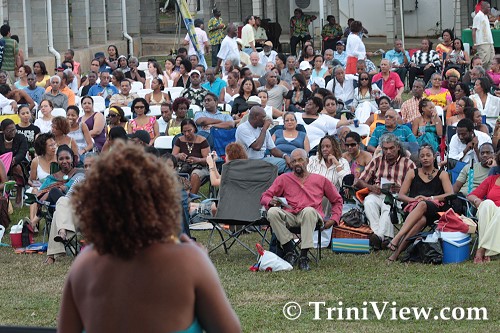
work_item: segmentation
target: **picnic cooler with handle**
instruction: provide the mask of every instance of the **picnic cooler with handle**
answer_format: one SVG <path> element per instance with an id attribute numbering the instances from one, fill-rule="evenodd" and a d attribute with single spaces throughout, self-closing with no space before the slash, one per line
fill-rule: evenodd
<path id="1" fill-rule="evenodd" d="M 10 234 L 11 244 L 13 248 L 18 248 L 25 247 L 33 243 L 33 231 L 30 224 L 26 221 L 22 219 L 15 225 L 11 226 Z"/>
<path id="2" fill-rule="evenodd" d="M 373 232 L 368 225 L 363 225 L 358 228 L 350 227 L 341 222 L 339 225 L 333 228 L 331 247 L 332 245 L 332 251 L 340 253 L 370 253 L 369 238 Z"/>

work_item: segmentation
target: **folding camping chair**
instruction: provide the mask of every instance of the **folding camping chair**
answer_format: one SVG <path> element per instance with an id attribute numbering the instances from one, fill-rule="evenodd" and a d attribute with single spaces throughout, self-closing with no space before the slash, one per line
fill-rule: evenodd
<path id="1" fill-rule="evenodd" d="M 261 160 L 235 160 L 223 165 L 222 169 L 221 182 L 219 193 L 219 202 L 216 215 L 214 217 L 210 216 L 202 216 L 214 226 L 209 238 L 208 248 L 210 253 L 223 245 L 226 255 L 229 249 L 236 243 L 238 243 L 253 254 L 258 255 L 253 246 L 249 246 L 240 239 L 241 235 L 250 230 L 255 229 L 262 238 L 262 243 L 264 242 L 267 231 L 262 232 L 259 227 L 264 225 L 268 226 L 269 224 L 266 218 L 262 216 L 260 200 L 262 193 L 270 187 L 277 176 L 277 167 L 271 164 Z M 212 237 L 214 232 L 218 233 L 221 239 L 220 243 L 212 247 Z M 241 226 L 241 229 L 229 230 L 225 229 L 222 224 L 233 226 Z"/>

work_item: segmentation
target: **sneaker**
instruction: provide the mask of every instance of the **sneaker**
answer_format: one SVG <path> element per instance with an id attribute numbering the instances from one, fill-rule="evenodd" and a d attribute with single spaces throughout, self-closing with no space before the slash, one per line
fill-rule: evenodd
<path id="1" fill-rule="evenodd" d="M 292 266 L 294 266 L 295 265 L 297 260 L 297 256 L 296 254 L 292 252 L 289 252 L 282 258 L 286 261 Z"/>
<path id="2" fill-rule="evenodd" d="M 298 260 L 298 266 L 300 270 L 305 271 L 309 271 L 310 269 L 309 261 L 310 261 L 308 257 L 300 257 Z"/>

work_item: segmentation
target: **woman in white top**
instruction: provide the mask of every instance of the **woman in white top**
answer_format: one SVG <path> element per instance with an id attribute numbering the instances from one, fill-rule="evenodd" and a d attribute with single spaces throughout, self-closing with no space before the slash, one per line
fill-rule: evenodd
<path id="1" fill-rule="evenodd" d="M 39 111 L 42 113 L 42 117 L 35 120 L 34 125 L 39 127 L 40 129 L 40 133 L 46 133 L 51 132 L 52 126 L 52 121 L 53 117 L 51 113 L 54 107 L 52 101 L 45 99 L 43 100 L 42 100 L 39 107 Z"/>
<path id="2" fill-rule="evenodd" d="M 38 135 L 35 140 L 34 145 L 35 152 L 37 156 L 32 160 L 28 182 L 29 185 L 33 188 L 31 193 L 36 194 L 39 187 L 44 182 L 46 177 L 50 175 L 50 166 L 51 162 L 56 162 L 56 156 L 57 144 L 53 134 L 49 132 Z M 37 204 L 35 203 L 30 206 L 30 220 L 36 222 Z"/>
<path id="3" fill-rule="evenodd" d="M 145 89 L 151 89 L 151 83 L 154 78 L 159 78 L 163 81 L 163 73 L 161 68 L 157 61 L 151 60 L 149 61 L 148 62 L 148 70 L 146 73 L 146 78 Z"/>
<path id="4" fill-rule="evenodd" d="M 284 112 L 279 110 L 273 106 L 267 105 L 268 97 L 268 92 L 265 90 L 263 90 L 258 92 L 258 97 L 260 98 L 261 102 L 261 107 L 264 108 L 267 117 L 271 119 L 275 119 L 283 116 Z"/>
<path id="5" fill-rule="evenodd" d="M 347 59 L 346 64 L 345 74 L 356 74 L 356 66 L 357 60 L 364 59 L 366 58 L 366 49 L 364 44 L 359 34 L 362 33 L 363 27 L 361 21 L 353 21 L 350 26 L 351 33 L 349 35 L 347 39 L 346 52 Z"/>
<path id="6" fill-rule="evenodd" d="M 323 137 L 320 141 L 317 155 L 310 157 L 307 168 L 310 173 L 320 174 L 330 180 L 335 187 L 340 190 L 344 176 L 351 173 L 349 163 L 343 156 L 338 142 L 333 136 L 328 135 Z"/>
<path id="7" fill-rule="evenodd" d="M 487 78 L 483 77 L 476 80 L 474 86 L 474 90 L 476 94 L 470 96 L 476 106 L 481 112 L 482 116 L 486 116 L 486 122 L 492 130 L 495 127 L 496 119 L 499 115 L 500 107 L 500 98 L 493 95 L 489 93 L 491 88 L 491 84 Z"/>
<path id="8" fill-rule="evenodd" d="M 175 60 L 171 58 L 169 58 L 165 60 L 165 70 L 163 73 L 164 77 L 166 80 L 166 82 L 164 82 L 165 86 L 169 86 L 169 82 L 167 81 L 171 81 L 170 85 L 173 85 L 173 81 L 179 76 L 179 72 L 175 71 Z"/>
<path id="9" fill-rule="evenodd" d="M 234 72 L 230 72 L 227 77 L 227 86 L 223 88 L 220 94 L 220 97 L 219 102 L 224 103 L 231 103 L 238 95 L 239 97 L 239 91 L 240 87 L 238 83 L 239 79 L 239 73 Z"/>
<path id="10" fill-rule="evenodd" d="M 351 108 L 360 122 L 363 123 L 369 118 L 371 114 L 377 112 L 377 104 L 376 99 L 385 94 L 383 94 L 375 83 L 371 84 L 371 78 L 369 74 L 363 71 L 359 76 L 358 81 L 358 87 L 354 91 L 354 98 L 351 104 Z"/>

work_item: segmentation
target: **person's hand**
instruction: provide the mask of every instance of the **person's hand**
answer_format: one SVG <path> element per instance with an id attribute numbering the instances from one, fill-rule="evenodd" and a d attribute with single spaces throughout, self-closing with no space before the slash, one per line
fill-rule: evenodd
<path id="1" fill-rule="evenodd" d="M 281 206 L 281 202 L 273 197 L 269 203 L 268 206 L 271 207 L 279 207 Z"/>
<path id="2" fill-rule="evenodd" d="M 490 167 L 497 166 L 496 162 L 494 158 L 491 158 L 486 161 L 486 165 Z"/>
<path id="3" fill-rule="evenodd" d="M 183 153 L 179 153 L 178 156 L 179 160 L 184 161 L 186 161 L 187 157 L 187 154 Z"/>
<path id="4" fill-rule="evenodd" d="M 428 200 L 429 198 L 422 195 L 417 195 L 419 196 L 415 197 L 413 201 L 419 201 L 417 202 Z"/>
<path id="5" fill-rule="evenodd" d="M 390 191 L 392 193 L 399 193 L 400 189 L 401 186 L 397 184 L 393 184 L 392 186 L 391 184 Z"/>
<path id="6" fill-rule="evenodd" d="M 267 130 L 271 125 L 272 124 L 272 120 L 268 118 L 266 118 L 264 122 L 263 129 Z"/>
<path id="7" fill-rule="evenodd" d="M 100 96 L 103 96 L 104 92 L 104 90 L 100 92 L 96 95 Z"/>
<path id="8" fill-rule="evenodd" d="M 200 159 L 192 156 L 186 158 L 186 162 L 188 162 L 190 164 L 194 164 L 198 162 L 199 160 Z"/>
<path id="9" fill-rule="evenodd" d="M 327 161 L 331 164 L 333 164 L 337 166 L 340 165 L 336 157 L 332 154 L 327 156 Z"/>
<path id="10" fill-rule="evenodd" d="M 209 168 L 213 168 L 215 165 L 215 163 L 212 157 L 212 153 L 208 154 L 206 158 L 206 162 Z"/>
<path id="11" fill-rule="evenodd" d="M 291 164 L 291 160 L 290 156 L 286 155 L 284 158 L 289 169 L 290 168 L 291 170 L 292 166 Z"/>
<path id="12" fill-rule="evenodd" d="M 368 187 L 369 191 L 373 193 L 378 195 L 379 194 L 381 193 L 381 189 L 378 187 L 374 185 L 369 185 Z"/>
<path id="13" fill-rule="evenodd" d="M 411 64 L 410 62 L 410 67 L 416 67 L 416 64 L 412 62 Z"/>
<path id="14" fill-rule="evenodd" d="M 321 231 L 328 229 L 336 225 L 338 225 L 338 222 L 334 220 L 329 220 L 327 221 L 326 221 L 321 229 Z"/>
<path id="15" fill-rule="evenodd" d="M 424 70 L 426 70 L 430 68 L 431 66 L 430 62 L 429 64 L 427 64 L 424 68 Z"/>
<path id="16" fill-rule="evenodd" d="M 400 104 L 402 103 L 402 100 L 401 95 L 396 95 L 396 96 L 393 100 L 395 103 Z"/>
<path id="17" fill-rule="evenodd" d="M 474 136 L 471 142 L 472 144 L 472 148 L 474 149 L 478 149 L 478 137 L 476 136 Z"/>

